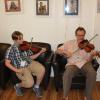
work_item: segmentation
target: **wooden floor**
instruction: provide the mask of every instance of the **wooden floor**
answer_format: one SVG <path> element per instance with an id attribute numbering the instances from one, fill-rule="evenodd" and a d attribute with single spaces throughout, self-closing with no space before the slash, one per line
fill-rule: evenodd
<path id="1" fill-rule="evenodd" d="M 53 83 L 52 85 L 52 81 L 49 85 L 48 89 L 47 90 L 43 92 L 43 97 L 41 99 L 36 97 L 33 91 L 31 90 L 33 89 L 26 89 L 24 95 L 25 96 L 20 97 L 16 96 L 16 94 L 14 88 L 11 86 L 7 87 L 7 89 L 3 91 L 0 90 L 0 100 L 62 100 L 62 95 L 63 97 L 62 90 L 58 92 L 56 92 Z M 69 94 L 69 100 L 84 100 L 83 97 L 84 97 L 83 93 L 84 91 L 83 90 L 79 90 L 75 89 L 76 90 L 71 90 Z M 93 92 L 93 100 L 100 100 L 100 82 L 97 82 Z"/>

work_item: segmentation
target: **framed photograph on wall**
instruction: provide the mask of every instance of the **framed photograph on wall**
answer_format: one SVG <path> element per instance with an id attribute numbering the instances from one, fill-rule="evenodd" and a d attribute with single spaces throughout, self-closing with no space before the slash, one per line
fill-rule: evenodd
<path id="1" fill-rule="evenodd" d="M 97 13 L 100 13 L 100 0 L 97 0 Z"/>
<path id="2" fill-rule="evenodd" d="M 49 0 L 36 0 L 36 15 L 49 15 Z"/>
<path id="3" fill-rule="evenodd" d="M 8 12 L 20 12 L 21 10 L 21 4 L 20 0 L 5 0 L 5 11 Z"/>
<path id="4" fill-rule="evenodd" d="M 64 11 L 66 16 L 67 15 L 78 15 L 78 0 L 65 0 Z"/>

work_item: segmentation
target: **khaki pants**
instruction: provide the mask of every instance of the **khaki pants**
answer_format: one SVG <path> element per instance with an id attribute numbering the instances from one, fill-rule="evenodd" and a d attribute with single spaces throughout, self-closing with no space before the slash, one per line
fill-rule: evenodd
<path id="1" fill-rule="evenodd" d="M 33 79 L 32 75 L 34 75 L 38 78 L 41 77 L 42 73 L 44 69 L 44 66 L 38 62 L 37 61 L 33 61 L 28 67 L 24 68 L 23 69 L 22 73 L 16 73 L 17 77 L 21 80 L 22 86 L 23 87 L 28 88 L 32 87 L 34 83 L 34 79 Z"/>
<path id="2" fill-rule="evenodd" d="M 92 94 L 93 88 L 95 84 L 96 80 L 96 72 L 93 68 L 91 63 L 87 62 L 89 63 L 87 63 L 80 69 L 78 67 L 73 65 L 66 66 L 66 69 L 63 76 L 63 89 L 64 97 L 67 97 L 70 89 L 71 87 L 72 78 L 74 77 L 79 70 L 81 70 L 86 76 L 86 84 L 85 95 L 87 98 L 87 100 L 92 100 Z"/>

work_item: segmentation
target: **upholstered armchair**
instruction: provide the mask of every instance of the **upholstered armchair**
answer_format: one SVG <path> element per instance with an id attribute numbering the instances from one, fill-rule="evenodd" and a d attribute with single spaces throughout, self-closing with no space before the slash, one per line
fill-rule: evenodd
<path id="1" fill-rule="evenodd" d="M 5 53 L 8 48 L 9 46 L 10 48 L 10 44 L 6 43 L 0 43 L 0 86 L 1 88 L 5 88 L 7 83 L 8 83 L 8 82 L 10 78 L 10 71 L 5 65 L 4 61 L 5 57 Z"/>
<path id="2" fill-rule="evenodd" d="M 67 58 L 63 56 L 56 53 L 54 55 L 52 64 L 54 72 L 54 79 L 55 87 L 57 91 L 62 88 L 62 78 L 65 68 L 65 66 L 67 62 Z M 72 81 L 71 88 L 79 88 L 77 89 L 85 88 L 85 84 L 86 78 L 82 73 L 80 69 L 79 73 L 76 73 L 78 74 L 74 77 L 73 77 Z M 99 65 L 96 59 L 93 59 L 92 62 L 94 70 L 97 71 L 98 67 L 99 67 Z M 57 48 L 62 45 L 63 44 L 59 44 Z"/>

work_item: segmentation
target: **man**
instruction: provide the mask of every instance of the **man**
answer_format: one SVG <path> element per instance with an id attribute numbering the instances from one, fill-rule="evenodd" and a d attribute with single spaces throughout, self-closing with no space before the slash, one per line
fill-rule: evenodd
<path id="1" fill-rule="evenodd" d="M 23 41 L 23 35 L 22 33 L 18 31 L 14 31 L 12 34 L 12 39 L 14 42 L 14 44 L 7 50 L 5 58 L 5 62 L 6 66 L 16 73 L 17 77 L 21 80 L 21 82 L 16 84 L 15 86 L 14 84 L 15 91 L 16 89 L 16 93 L 18 96 L 22 96 L 23 95 L 23 91 L 22 93 L 21 87 L 29 88 L 32 87 L 37 96 L 40 97 L 42 96 L 42 94 L 41 90 L 39 86 L 42 80 L 45 73 L 45 70 L 43 65 L 38 62 L 33 60 L 34 59 L 36 58 L 41 54 L 47 50 L 43 49 L 36 54 L 32 54 L 34 53 L 30 50 L 31 49 L 24 51 L 19 50 L 19 46 L 23 43 L 24 39 Z M 36 84 L 35 83 L 34 88 L 33 86 L 34 82 L 32 75 L 36 75 L 37 79 Z"/>
<path id="2" fill-rule="evenodd" d="M 13 0 L 10 5 L 10 6 L 9 10 L 16 11 L 18 8 Z"/>
<path id="3" fill-rule="evenodd" d="M 69 6 L 69 8 L 68 12 L 71 13 L 76 13 L 77 9 L 76 4 L 78 3 L 74 0 L 73 0 L 69 1 L 68 8 Z"/>
<path id="4" fill-rule="evenodd" d="M 43 2 L 40 2 L 39 11 L 40 14 L 45 14 L 46 12 L 46 5 L 43 5 Z"/>
<path id="5" fill-rule="evenodd" d="M 89 61 L 91 61 L 93 56 L 95 56 L 97 52 L 95 51 L 91 51 L 90 53 L 85 51 L 84 49 L 79 49 L 78 44 L 82 41 L 84 40 L 86 32 L 84 28 L 82 27 L 78 27 L 75 32 L 76 39 L 75 40 L 71 40 L 65 43 L 60 47 L 58 48 L 57 53 L 66 55 L 68 58 L 68 62 L 65 67 L 66 69 L 63 76 L 63 93 L 64 95 L 63 100 L 68 100 L 68 94 L 71 87 L 72 78 L 73 78 L 76 73 L 80 70 L 82 70 L 82 71 L 86 76 L 87 80 L 86 78 L 86 86 L 85 95 L 84 99 L 87 100 L 92 100 L 92 95 L 91 97 L 93 89 L 93 88 L 95 84 L 96 80 L 96 73 L 92 66 L 91 62 Z"/>

